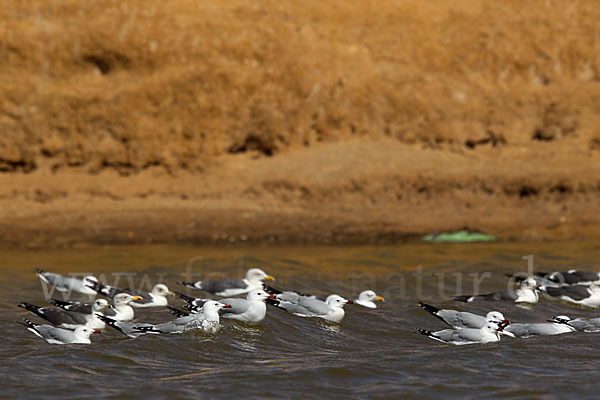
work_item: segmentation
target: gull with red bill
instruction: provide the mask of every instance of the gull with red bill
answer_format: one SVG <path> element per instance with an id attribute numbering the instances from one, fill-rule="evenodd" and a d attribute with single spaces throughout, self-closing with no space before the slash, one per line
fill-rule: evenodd
<path id="1" fill-rule="evenodd" d="M 493 311 L 489 312 L 484 316 L 479 315 L 468 312 L 461 312 L 456 310 L 446 309 L 441 309 L 422 302 L 418 302 L 420 307 L 453 328 L 470 328 L 479 329 L 485 326 L 488 322 L 501 323 L 507 325 L 511 322 L 503 316 L 503 314 L 497 311 Z"/>
<path id="2" fill-rule="evenodd" d="M 418 332 L 431 338 L 431 339 L 446 343 L 456 345 L 481 344 L 500 341 L 500 335 L 504 329 L 504 323 L 498 323 L 488 322 L 486 325 L 480 328 L 464 328 L 448 329 L 435 332 L 422 329 L 417 329 Z M 508 333 L 507 336 L 513 336 L 512 333 Z"/>

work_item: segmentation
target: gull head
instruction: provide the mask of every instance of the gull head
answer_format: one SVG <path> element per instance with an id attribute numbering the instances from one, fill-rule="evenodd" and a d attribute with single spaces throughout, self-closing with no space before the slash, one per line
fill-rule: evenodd
<path id="1" fill-rule="evenodd" d="M 353 304 L 353 301 L 351 300 L 344 299 L 344 298 L 338 295 L 333 294 L 328 297 L 327 298 L 325 302 L 330 306 L 339 308 L 343 308 L 345 304 Z"/>
<path id="2" fill-rule="evenodd" d="M 558 315 L 560 316 L 556 316 L 549 320 L 547 321 L 551 322 L 563 324 L 568 324 L 569 321 L 571 321 L 571 318 L 567 316 L 563 315 Z"/>
<path id="3" fill-rule="evenodd" d="M 93 289 L 96 285 L 99 282 L 97 278 L 93 276 L 85 276 L 82 280 L 85 287 L 91 288 Z"/>
<path id="4" fill-rule="evenodd" d="M 115 295 L 113 299 L 114 305 L 117 306 L 125 305 L 132 301 L 140 300 L 143 298 L 140 296 L 133 296 L 127 293 L 120 293 L 116 295 Z"/>
<path id="5" fill-rule="evenodd" d="M 358 295 L 358 300 L 363 301 L 380 301 L 382 302 L 386 300 L 382 297 L 377 295 L 374 291 L 370 290 L 366 290 L 362 292 Z"/>
<path id="6" fill-rule="evenodd" d="M 535 289 L 538 287 L 537 283 L 532 277 L 525 279 L 521 284 L 521 286 L 522 288 Z"/>
<path id="7" fill-rule="evenodd" d="M 264 280 L 273 281 L 275 280 L 272 276 L 268 275 L 262 270 L 258 268 L 252 268 L 247 271 L 245 279 L 252 282 L 261 282 Z"/>
<path id="8" fill-rule="evenodd" d="M 265 299 L 272 299 L 276 298 L 272 295 L 261 289 L 257 289 L 252 291 L 248 293 L 247 298 L 247 300 L 252 301 L 261 301 L 263 302 L 267 300 Z"/>
<path id="9" fill-rule="evenodd" d="M 218 310 L 225 308 L 231 308 L 230 304 L 225 304 L 214 300 L 210 300 L 206 302 L 205 302 L 202 308 L 203 312 L 218 312 Z"/>
<path id="10" fill-rule="evenodd" d="M 171 291 L 169 289 L 166 285 L 162 284 L 156 284 L 153 288 L 151 292 L 154 296 L 160 296 L 165 297 L 168 295 L 173 295 L 175 294 Z"/>
<path id="11" fill-rule="evenodd" d="M 107 300 L 103 299 L 96 299 L 92 304 L 92 308 L 94 312 L 100 311 L 106 308 L 109 304 Z"/>
<path id="12" fill-rule="evenodd" d="M 497 311 L 492 311 L 488 313 L 487 312 L 486 319 L 487 321 L 497 323 L 501 322 L 507 325 L 511 322 L 503 316 L 503 314 Z"/>
<path id="13" fill-rule="evenodd" d="M 79 337 L 84 338 L 89 338 L 92 334 L 99 333 L 101 332 L 98 330 L 93 329 L 86 326 L 79 326 L 74 330 L 74 334 Z"/>

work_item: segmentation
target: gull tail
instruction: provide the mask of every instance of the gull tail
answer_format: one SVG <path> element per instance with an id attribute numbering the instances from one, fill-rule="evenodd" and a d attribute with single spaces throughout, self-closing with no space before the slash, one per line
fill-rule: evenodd
<path id="1" fill-rule="evenodd" d="M 431 337 L 433 336 L 433 332 L 429 330 L 422 329 L 418 329 L 418 327 L 416 330 L 417 332 L 426 336 Z"/>
<path id="2" fill-rule="evenodd" d="M 434 315 L 438 312 L 440 311 L 440 309 L 434 306 L 429 305 L 420 301 L 418 303 L 419 307 L 420 307 L 426 311 Z"/>
<path id="3" fill-rule="evenodd" d="M 153 326 L 135 326 L 131 328 L 138 332 L 139 333 L 156 333 L 154 334 L 163 333 L 159 330 L 155 329 L 155 327 Z"/>
<path id="4" fill-rule="evenodd" d="M 275 299 L 266 299 L 265 303 L 271 305 L 275 307 L 285 309 L 281 307 L 280 306 L 280 301 Z"/>
<path id="5" fill-rule="evenodd" d="M 263 283 L 263 289 L 268 293 L 274 295 L 280 294 L 283 292 L 281 291 Z"/>
<path id="6" fill-rule="evenodd" d="M 64 310 L 69 310 L 70 306 L 74 305 L 73 304 L 72 302 L 59 300 L 57 299 L 50 299 L 50 303 Z"/>
<path id="7" fill-rule="evenodd" d="M 471 302 L 477 298 L 479 296 L 469 295 L 465 295 L 461 296 L 457 296 L 453 298 L 457 301 L 467 302 Z"/>
<path id="8" fill-rule="evenodd" d="M 50 284 L 48 280 L 45 275 L 46 273 L 47 272 L 37 267 L 35 267 L 36 273 L 37 276 L 43 281 L 48 284 Z"/>
<path id="9" fill-rule="evenodd" d="M 504 275 L 507 277 L 511 278 L 514 282 L 520 283 L 524 281 L 528 277 L 517 274 L 513 274 L 505 273 Z"/>
<path id="10" fill-rule="evenodd" d="M 201 282 L 200 281 L 196 282 L 196 283 L 184 281 L 178 281 L 177 284 L 180 284 L 191 288 L 198 289 L 199 289 L 199 287 L 195 285 Z"/>
<path id="11" fill-rule="evenodd" d="M 117 330 L 125 335 L 127 335 L 128 334 L 124 332 L 122 328 L 118 326 L 118 321 L 109 317 L 103 315 L 99 313 L 96 313 L 95 316 L 108 325 L 114 329 Z"/>
<path id="12" fill-rule="evenodd" d="M 195 304 L 187 303 L 183 306 L 189 311 L 193 314 L 197 314 L 202 307 Z"/>
<path id="13" fill-rule="evenodd" d="M 37 328 L 38 325 L 29 320 L 25 318 L 23 318 L 23 321 L 25 322 L 17 321 L 16 322 L 28 328 L 26 329 L 30 331 L 33 333 L 37 336 L 41 338 L 43 338 L 43 337 L 36 328 Z"/>
<path id="14" fill-rule="evenodd" d="M 179 298 L 183 300 L 187 303 L 191 304 L 192 303 L 196 300 L 194 297 L 188 296 L 182 293 L 175 291 L 174 290 L 175 295 L 179 297 Z M 189 286 L 188 283 L 180 282 L 177 283 L 183 283 Z"/>
<path id="15" fill-rule="evenodd" d="M 38 326 L 36 324 L 26 318 L 23 318 L 23 321 L 25 322 L 19 321 L 15 321 L 18 323 L 27 327 L 36 330 L 34 329 Z"/>
<path id="16" fill-rule="evenodd" d="M 39 316 L 44 317 L 40 310 L 41 307 L 29 303 L 23 302 L 22 302 L 18 304 L 18 307 L 20 307 L 24 308 L 33 313 Z"/>
<path id="17" fill-rule="evenodd" d="M 172 314 L 179 318 L 181 317 L 188 316 L 189 314 L 188 312 L 175 308 L 176 307 L 167 306 L 167 308 L 171 314 Z"/>

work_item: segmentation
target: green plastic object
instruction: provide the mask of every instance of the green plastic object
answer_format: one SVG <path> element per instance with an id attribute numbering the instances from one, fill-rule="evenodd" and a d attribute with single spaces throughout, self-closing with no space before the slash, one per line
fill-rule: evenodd
<path id="1" fill-rule="evenodd" d="M 429 234 L 423 237 L 423 241 L 434 242 L 484 242 L 495 241 L 496 237 L 492 235 L 488 235 L 483 233 L 477 232 L 470 232 L 465 230 L 461 230 L 463 231 L 437 233 Z"/>

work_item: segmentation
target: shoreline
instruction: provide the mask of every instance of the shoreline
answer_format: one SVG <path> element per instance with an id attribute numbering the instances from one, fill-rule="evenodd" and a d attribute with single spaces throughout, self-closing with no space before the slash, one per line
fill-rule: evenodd
<path id="1" fill-rule="evenodd" d="M 309 149 L 298 149 L 272 157 L 259 157 L 251 155 L 222 157 L 213 168 L 202 173 L 178 172 L 168 173 L 158 168 L 131 175 L 123 175 L 111 170 L 94 174 L 76 169 L 0 175 L 0 247 L 69 247 L 84 244 L 136 244 L 151 243 L 180 244 L 269 243 L 294 244 L 388 244 L 416 241 L 428 233 L 468 230 L 494 235 L 501 241 L 581 240 L 600 238 L 600 186 L 596 181 L 600 166 L 593 156 L 564 151 L 559 155 L 554 146 L 531 154 L 518 149 L 504 150 L 499 158 L 496 153 L 463 153 L 426 149 L 389 139 L 328 143 Z"/>

